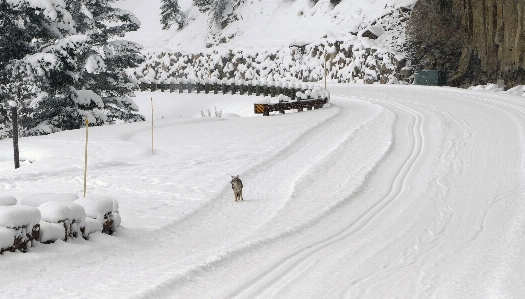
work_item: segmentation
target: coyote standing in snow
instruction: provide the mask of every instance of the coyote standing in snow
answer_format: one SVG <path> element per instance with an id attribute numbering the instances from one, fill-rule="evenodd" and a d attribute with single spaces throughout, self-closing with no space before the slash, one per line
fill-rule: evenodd
<path id="1" fill-rule="evenodd" d="M 235 197 L 235 201 L 243 200 L 242 191 L 243 186 L 242 182 L 239 178 L 239 175 L 235 176 L 231 176 L 232 178 L 231 182 Z"/>

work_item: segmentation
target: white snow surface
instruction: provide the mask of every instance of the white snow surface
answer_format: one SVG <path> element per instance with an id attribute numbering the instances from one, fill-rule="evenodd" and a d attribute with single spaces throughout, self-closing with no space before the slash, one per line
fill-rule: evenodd
<path id="1" fill-rule="evenodd" d="M 95 232 L 88 240 L 78 239 L 30 248 L 28 253 L 5 253 L 0 256 L 0 287 L 5 298 L 521 298 L 525 297 L 524 273 L 525 261 L 525 105 L 522 96 L 436 87 L 357 85 L 330 85 L 331 105 L 324 109 L 266 117 L 253 115 L 253 104 L 259 97 L 234 95 L 194 95 L 151 92 L 138 93 L 137 102 L 147 122 L 90 128 L 87 192 L 117 198 L 122 225 L 112 237 Z M 83 188 L 84 129 L 20 139 L 20 152 L 33 161 L 14 171 L 11 159 L 3 154 L 12 152 L 11 140 L 0 140 L 0 191 L 18 198 L 37 192 L 64 192 L 80 194 Z M 229 176 L 241 175 L 244 201 L 235 203 Z M 240 116 L 231 118 L 201 117 L 201 111 L 215 108 Z M 154 152 L 152 148 L 150 97 L 154 97 Z M 86 229 L 102 229 L 99 221 L 86 218 Z"/>
<path id="2" fill-rule="evenodd" d="M 21 201 L 21 204 L 30 206 L 37 207 L 47 202 L 71 203 L 78 199 L 78 195 L 75 193 L 60 193 L 50 192 L 48 193 L 39 193 L 26 195 Z M 56 189 L 50 191 L 56 191 Z"/>

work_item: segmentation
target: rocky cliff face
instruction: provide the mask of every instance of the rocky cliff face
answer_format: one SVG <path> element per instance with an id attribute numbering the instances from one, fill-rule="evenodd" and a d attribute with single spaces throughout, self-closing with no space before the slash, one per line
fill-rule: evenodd
<path id="1" fill-rule="evenodd" d="M 462 23 L 466 32 L 466 39 L 459 65 L 459 73 L 453 80 L 464 78 L 463 81 L 477 81 L 481 83 L 503 79 L 510 85 L 524 84 L 525 74 L 525 1 L 519 0 L 452 0 L 454 9 L 461 12 Z"/>

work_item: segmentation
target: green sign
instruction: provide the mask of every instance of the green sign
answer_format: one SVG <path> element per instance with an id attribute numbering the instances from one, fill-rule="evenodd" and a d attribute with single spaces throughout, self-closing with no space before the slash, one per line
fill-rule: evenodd
<path id="1" fill-rule="evenodd" d="M 446 85 L 446 73 L 442 71 L 432 70 L 423 70 L 415 74 L 414 80 L 414 84 L 417 85 L 422 85 L 441 86 Z"/>

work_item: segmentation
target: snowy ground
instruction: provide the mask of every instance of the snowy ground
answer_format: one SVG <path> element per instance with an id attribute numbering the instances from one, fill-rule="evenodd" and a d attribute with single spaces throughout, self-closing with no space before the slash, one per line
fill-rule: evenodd
<path id="1" fill-rule="evenodd" d="M 141 93 L 136 100 L 149 122 L 90 129 L 88 192 L 107 194 L 119 199 L 122 226 L 113 237 L 95 233 L 89 241 L 79 240 L 38 246 L 27 253 L 6 253 L 0 257 L 0 289 L 7 298 L 525 298 L 525 164 L 525 104 L 522 97 L 457 89 L 405 86 L 333 85 L 331 106 L 320 110 L 265 117 L 252 115 L 256 97 Z M 20 170 L 12 170 L 11 140 L 0 140 L 0 192 L 22 198 L 31 193 L 56 192 L 82 192 L 84 130 L 20 139 L 21 156 L 26 159 Z M 244 202 L 235 203 L 229 182 L 230 176 L 239 174 L 244 183 Z M 151 155 L 150 97 L 155 98 L 155 153 Z M 227 118 L 201 118 L 201 111 L 217 107 Z"/>

